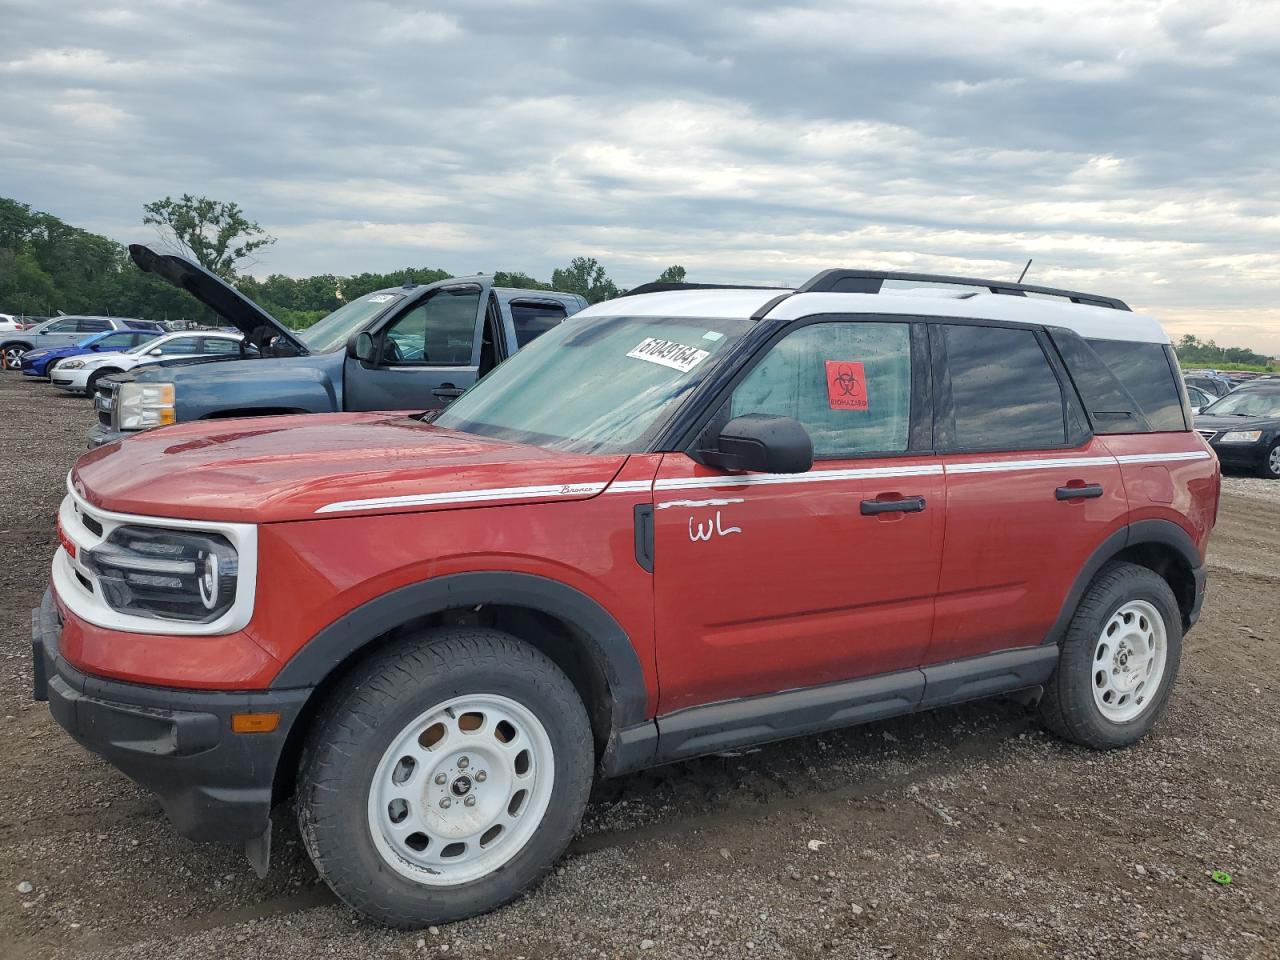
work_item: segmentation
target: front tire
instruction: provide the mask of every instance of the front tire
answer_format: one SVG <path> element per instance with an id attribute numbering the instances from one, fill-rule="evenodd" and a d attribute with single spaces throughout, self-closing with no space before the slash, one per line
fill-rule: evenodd
<path id="1" fill-rule="evenodd" d="M 1280 480 L 1280 440 L 1277 440 L 1272 446 L 1261 464 L 1259 472 L 1262 477 L 1267 479 Z"/>
<path id="2" fill-rule="evenodd" d="M 119 373 L 122 371 L 112 368 L 106 368 L 101 370 L 95 371 L 88 377 L 85 390 L 85 395 L 91 398 L 95 395 L 97 383 L 103 377 Z"/>
<path id="3" fill-rule="evenodd" d="M 492 910 L 525 892 L 550 870 L 576 832 L 592 782 L 594 748 L 587 713 L 573 684 L 548 657 L 506 633 L 482 628 L 435 629 L 395 644 L 370 658 L 341 683 L 318 717 L 300 764 L 298 818 L 303 840 L 319 873 L 343 901 L 367 916 L 395 927 L 412 928 L 461 919 Z"/>
<path id="4" fill-rule="evenodd" d="M 1069 741 L 1101 751 L 1129 746 L 1146 736 L 1162 713 L 1175 683 L 1181 655 L 1182 617 L 1170 584 L 1149 568 L 1118 561 L 1103 568 L 1083 596 L 1064 638 L 1057 668 L 1047 684 L 1040 705 L 1041 719 L 1052 732 Z"/>

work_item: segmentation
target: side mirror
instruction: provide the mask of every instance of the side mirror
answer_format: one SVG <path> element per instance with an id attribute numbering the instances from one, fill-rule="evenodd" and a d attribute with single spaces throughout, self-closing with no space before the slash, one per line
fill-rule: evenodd
<path id="1" fill-rule="evenodd" d="M 721 430 L 715 442 L 714 449 L 699 451 L 699 459 L 707 465 L 726 470 L 778 473 L 804 473 L 812 467 L 813 459 L 812 441 L 804 427 L 793 418 L 764 414 L 748 414 L 731 419 Z"/>
<path id="2" fill-rule="evenodd" d="M 348 340 L 347 347 L 347 353 L 350 358 L 359 360 L 364 363 L 373 363 L 376 347 L 373 336 L 367 332 L 360 332 Z"/>
<path id="3" fill-rule="evenodd" d="M 152 356 L 163 356 L 161 348 L 155 348 L 147 352 Z"/>
<path id="4" fill-rule="evenodd" d="M 102 349 L 99 344 L 93 344 L 88 348 L 94 352 L 98 352 Z"/>
<path id="5" fill-rule="evenodd" d="M 1191 411 L 1193 415 L 1200 415 L 1202 408 L 1198 406 L 1192 406 Z"/>

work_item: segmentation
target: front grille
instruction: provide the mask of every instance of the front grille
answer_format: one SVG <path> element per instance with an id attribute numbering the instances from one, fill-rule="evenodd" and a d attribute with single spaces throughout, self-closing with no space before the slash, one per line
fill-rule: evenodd
<path id="1" fill-rule="evenodd" d="M 95 409 L 99 423 L 109 429 L 114 429 L 113 420 L 113 414 L 115 406 L 118 384 L 110 381 L 101 381 L 97 384 L 94 402 Z"/>
<path id="2" fill-rule="evenodd" d="M 1201 429 L 1196 431 L 1198 433 L 1207 440 L 1212 440 L 1217 435 L 1218 431 L 1206 429 Z"/>

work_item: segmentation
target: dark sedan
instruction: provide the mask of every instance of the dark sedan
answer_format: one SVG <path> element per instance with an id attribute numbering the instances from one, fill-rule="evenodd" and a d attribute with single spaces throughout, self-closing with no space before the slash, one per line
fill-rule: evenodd
<path id="1" fill-rule="evenodd" d="M 1231 394 L 1208 407 L 1195 420 L 1195 427 L 1210 443 L 1224 466 L 1250 470 L 1270 479 L 1280 480 L 1280 382 L 1265 386 L 1261 384 Z"/>

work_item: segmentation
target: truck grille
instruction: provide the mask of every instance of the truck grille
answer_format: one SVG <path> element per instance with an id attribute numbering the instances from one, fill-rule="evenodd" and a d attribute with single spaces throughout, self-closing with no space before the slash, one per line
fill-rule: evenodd
<path id="1" fill-rule="evenodd" d="M 115 430 L 115 418 L 116 396 L 120 384 L 107 380 L 102 380 L 97 383 L 94 400 L 95 410 L 99 423 L 110 430 Z"/>

